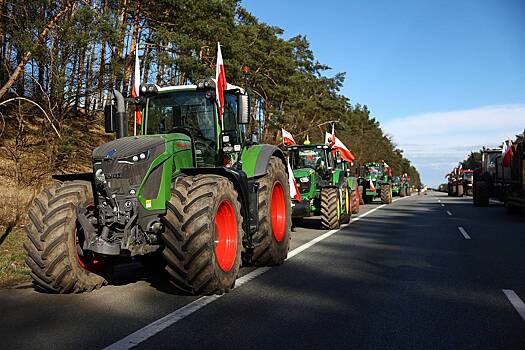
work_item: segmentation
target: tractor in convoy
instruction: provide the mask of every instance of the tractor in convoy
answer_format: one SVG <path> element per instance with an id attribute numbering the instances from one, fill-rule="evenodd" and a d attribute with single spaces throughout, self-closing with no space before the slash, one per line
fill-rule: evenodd
<path id="1" fill-rule="evenodd" d="M 132 257 L 152 261 L 166 272 L 166 276 L 180 292 L 190 294 L 221 294 L 233 288 L 242 262 L 257 266 L 282 264 L 288 254 L 291 226 L 291 212 L 286 156 L 277 146 L 257 143 L 256 138 L 246 132 L 250 119 L 249 97 L 243 88 L 228 83 L 223 91 L 224 99 L 217 102 L 215 80 L 211 79 L 193 85 L 160 87 L 152 84 L 141 85 L 139 97 L 127 101 L 118 91 L 113 91 L 114 103 L 105 109 L 105 130 L 110 133 L 116 132 L 117 138 L 94 149 L 92 153 L 92 172 L 54 176 L 55 182 L 41 191 L 34 199 L 29 209 L 27 260 L 35 287 L 44 291 L 61 293 L 91 291 L 107 283 L 107 268 L 120 259 L 128 260 Z M 128 128 L 126 102 L 142 113 L 141 136 L 127 136 Z M 338 190 L 332 189 L 322 197 L 326 201 L 335 199 L 330 208 L 337 206 Z"/>
<path id="2" fill-rule="evenodd" d="M 463 197 L 464 193 L 463 180 L 462 182 L 461 173 L 461 168 L 459 167 L 455 167 L 452 172 L 447 175 L 448 179 L 448 196 L 461 197 Z"/>
<path id="3" fill-rule="evenodd" d="M 392 192 L 393 196 L 399 196 L 401 197 L 410 196 L 411 188 L 407 174 L 403 174 L 402 176 L 397 176 L 393 177 L 392 182 Z"/>
<path id="4" fill-rule="evenodd" d="M 488 206 L 491 198 L 504 202 L 506 210 L 511 213 L 516 212 L 525 213 L 525 133 L 518 136 L 514 145 L 509 145 L 511 150 L 507 165 L 505 162 L 505 153 L 500 149 L 482 149 L 482 159 L 480 167 L 474 171 L 473 196 L 473 202 L 475 206 Z"/>
<path id="5" fill-rule="evenodd" d="M 339 153 L 326 144 L 310 144 L 306 142 L 302 145 L 293 145 L 288 147 L 288 155 L 290 164 L 293 170 L 293 174 L 302 200 L 292 199 L 293 206 L 292 217 L 294 225 L 300 225 L 304 217 L 320 215 L 322 224 L 325 228 L 332 229 L 338 228 L 343 223 L 349 223 L 352 213 L 357 213 L 359 209 L 359 202 L 355 177 L 351 176 L 350 164 L 341 159 Z"/>
<path id="6" fill-rule="evenodd" d="M 488 206 L 490 198 L 496 198 L 502 201 L 504 200 L 504 191 L 497 178 L 502 178 L 504 174 L 497 174 L 497 158 L 501 156 L 502 148 L 496 148 L 492 149 L 484 147 L 481 151 L 481 163 L 473 172 L 473 204 L 476 206 Z"/>
<path id="7" fill-rule="evenodd" d="M 376 197 L 380 197 L 382 204 L 388 204 L 392 203 L 392 169 L 384 162 L 369 162 L 364 165 L 362 173 L 363 173 L 359 180 L 359 189 L 362 194 L 363 202 L 367 204 L 371 203 Z"/>
<path id="8" fill-rule="evenodd" d="M 467 170 L 463 170 L 460 176 L 461 182 L 463 189 L 464 195 L 471 196 L 473 195 L 473 170 L 471 169 L 465 169 Z"/>

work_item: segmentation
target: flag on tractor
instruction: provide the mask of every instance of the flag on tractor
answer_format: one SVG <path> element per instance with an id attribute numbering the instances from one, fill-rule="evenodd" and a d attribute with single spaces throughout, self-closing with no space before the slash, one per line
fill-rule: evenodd
<path id="1" fill-rule="evenodd" d="M 287 146 L 291 146 L 296 144 L 296 143 L 291 133 L 282 128 L 281 130 L 282 132 L 283 144 Z"/>
<path id="2" fill-rule="evenodd" d="M 295 179 L 289 162 L 287 162 L 288 176 L 289 185 L 290 191 L 290 197 L 300 201 L 302 200 L 299 189 L 297 185 L 297 183 Z"/>
<path id="3" fill-rule="evenodd" d="M 344 145 L 342 141 L 333 134 L 326 132 L 325 137 L 325 144 L 329 145 L 333 150 L 334 153 L 339 152 L 343 160 L 349 162 L 353 162 L 355 159 L 355 155 Z"/>
<path id="4" fill-rule="evenodd" d="M 135 50 L 134 80 L 131 93 L 131 96 L 135 98 L 139 96 L 140 80 L 140 65 L 138 55 L 138 46 Z M 141 125 L 142 123 L 142 114 L 140 110 L 136 110 L 138 111 L 135 111 L 135 118 L 136 124 Z"/>
<path id="5" fill-rule="evenodd" d="M 376 190 L 374 186 L 373 181 L 371 179 L 369 180 L 370 190 L 371 192 L 375 192 Z"/>
<path id="6" fill-rule="evenodd" d="M 509 137 L 508 141 L 504 142 L 503 146 L 502 155 L 503 158 L 502 162 L 504 167 L 509 167 L 511 162 L 511 159 L 513 155 L 513 151 L 512 142 Z"/>
<path id="7" fill-rule="evenodd" d="M 215 78 L 216 90 L 216 100 L 218 108 L 219 117 L 222 122 L 224 107 L 224 92 L 227 88 L 227 84 L 224 66 L 222 56 L 220 43 L 218 43 L 217 59 L 216 66 L 216 74 Z"/>

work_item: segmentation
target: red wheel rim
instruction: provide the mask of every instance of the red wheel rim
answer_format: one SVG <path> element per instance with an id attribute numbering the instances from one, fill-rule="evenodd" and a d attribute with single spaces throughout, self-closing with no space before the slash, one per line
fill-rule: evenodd
<path id="1" fill-rule="evenodd" d="M 237 246 L 238 242 L 237 235 L 237 223 L 234 209 L 232 204 L 228 200 L 224 200 L 219 205 L 215 218 L 215 237 L 214 241 L 215 255 L 220 268 L 225 272 L 230 271 L 233 266 L 237 256 Z"/>
<path id="2" fill-rule="evenodd" d="M 280 182 L 275 182 L 272 192 L 270 212 L 271 216 L 271 221 L 272 231 L 275 239 L 279 242 L 283 240 L 285 234 L 286 228 L 286 205 L 283 187 Z"/>
<path id="3" fill-rule="evenodd" d="M 86 270 L 90 272 L 95 273 L 99 272 L 102 268 L 104 264 L 105 263 L 101 260 L 97 260 L 96 258 L 91 258 L 81 257 L 78 253 L 78 248 L 77 251 L 77 255 L 78 261 L 81 267 Z"/>

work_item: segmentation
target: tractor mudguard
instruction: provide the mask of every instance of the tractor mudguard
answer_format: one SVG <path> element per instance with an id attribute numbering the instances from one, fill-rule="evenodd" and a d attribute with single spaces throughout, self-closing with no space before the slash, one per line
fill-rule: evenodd
<path id="1" fill-rule="evenodd" d="M 181 173 L 192 176 L 206 174 L 210 174 L 219 175 L 225 177 L 233 183 L 235 189 L 238 193 L 241 201 L 241 214 L 243 218 L 244 229 L 247 234 L 246 241 L 248 247 L 252 247 L 252 236 L 258 231 L 258 189 L 255 181 L 250 181 L 244 171 L 221 167 L 215 168 L 187 168 L 181 169 Z"/>
<path id="2" fill-rule="evenodd" d="M 276 156 L 282 160 L 286 166 L 286 158 L 283 152 L 277 147 L 273 145 L 264 144 L 262 145 L 255 145 L 248 148 L 244 150 L 241 156 L 242 165 L 242 169 L 246 174 L 248 178 L 258 177 L 263 176 L 267 173 L 267 168 L 271 157 Z"/>

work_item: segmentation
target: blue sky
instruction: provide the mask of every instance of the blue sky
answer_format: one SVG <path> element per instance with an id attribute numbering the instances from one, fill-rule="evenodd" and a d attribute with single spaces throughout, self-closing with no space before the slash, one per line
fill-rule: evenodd
<path id="1" fill-rule="evenodd" d="M 512 0 L 403 1 L 309 1 L 244 0 L 241 4 L 263 21 L 284 28 L 286 38 L 299 34 L 306 35 L 318 60 L 334 69 L 329 75 L 342 71 L 348 73 L 342 93 L 354 103 L 367 104 L 374 115 L 421 172 L 425 183 L 434 185 L 442 181 L 443 175 L 468 153 L 486 144 L 493 146 L 525 129 L 525 1 Z M 502 117 L 509 121 L 506 125 L 495 125 Z M 454 127 L 455 121 L 464 126 L 461 131 Z"/>

